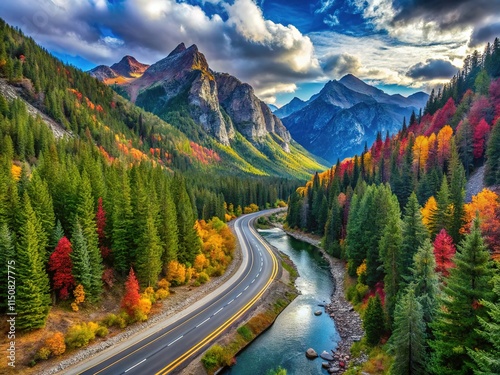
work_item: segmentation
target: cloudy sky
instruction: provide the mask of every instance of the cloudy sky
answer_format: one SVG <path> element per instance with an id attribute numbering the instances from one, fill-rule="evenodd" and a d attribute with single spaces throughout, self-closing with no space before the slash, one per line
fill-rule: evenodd
<path id="1" fill-rule="evenodd" d="M 0 2 L 0 16 L 13 25 L 17 26 L 58 57 L 85 70 L 99 64 L 110 65 L 128 53 L 142 62 L 151 64 L 164 57 L 182 41 L 187 45 L 196 44 L 206 56 L 212 69 L 231 73 L 254 87 L 258 95 L 269 103 L 284 104 L 295 96 L 305 99 L 318 92 L 326 81 L 351 73 L 391 93 L 410 94 L 448 80 L 461 67 L 463 58 L 474 49 L 483 50 L 485 43 L 500 35 L 500 0 L 179 0 L 17 0 Z"/>

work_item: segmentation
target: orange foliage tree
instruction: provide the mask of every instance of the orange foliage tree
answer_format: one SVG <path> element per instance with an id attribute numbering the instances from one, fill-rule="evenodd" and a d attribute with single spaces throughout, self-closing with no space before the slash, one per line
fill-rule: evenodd
<path id="1" fill-rule="evenodd" d="M 131 268 L 125 284 L 125 290 L 126 292 L 123 298 L 121 303 L 121 307 L 126 311 L 129 316 L 133 316 L 141 298 L 139 293 L 140 287 L 139 289 L 139 284 L 132 268 Z"/>

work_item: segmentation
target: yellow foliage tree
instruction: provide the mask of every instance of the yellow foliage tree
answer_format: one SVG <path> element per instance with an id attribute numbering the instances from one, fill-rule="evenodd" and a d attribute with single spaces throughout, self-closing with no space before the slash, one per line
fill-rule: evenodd
<path id="1" fill-rule="evenodd" d="M 182 264 L 175 260 L 168 263 L 166 275 L 167 281 L 174 285 L 181 285 L 185 283 L 186 275 L 186 267 Z"/>
<path id="2" fill-rule="evenodd" d="M 423 208 L 421 209 L 422 217 L 422 221 L 426 227 L 430 230 L 430 225 L 432 213 L 436 211 L 437 209 L 437 204 L 436 200 L 432 195 L 425 204 Z"/>
<path id="3" fill-rule="evenodd" d="M 45 341 L 45 347 L 47 347 L 50 351 L 52 355 L 56 356 L 61 355 L 65 352 L 66 348 L 66 346 L 64 336 L 61 332 L 55 332 L 54 334 L 48 337 Z"/>
<path id="4" fill-rule="evenodd" d="M 74 289 L 73 294 L 75 298 L 74 302 L 70 305 L 75 312 L 79 310 L 79 305 L 85 301 L 85 292 L 83 286 L 80 284 Z"/>
<path id="5" fill-rule="evenodd" d="M 412 151 L 413 151 L 413 165 L 414 169 L 418 174 L 422 173 L 425 169 L 426 164 L 429 150 L 429 146 L 427 137 L 420 135 L 415 140 Z"/>
<path id="6" fill-rule="evenodd" d="M 439 132 L 437 136 L 438 150 L 438 160 L 441 166 L 443 165 L 445 160 L 449 158 L 450 152 L 450 142 L 453 135 L 453 130 L 450 125 L 445 125 Z"/>

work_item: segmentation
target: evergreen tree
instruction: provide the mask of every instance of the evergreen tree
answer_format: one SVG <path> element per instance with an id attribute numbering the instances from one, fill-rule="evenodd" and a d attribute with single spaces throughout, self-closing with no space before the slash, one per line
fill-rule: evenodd
<path id="1" fill-rule="evenodd" d="M 385 275 L 384 280 L 385 302 L 385 308 L 390 322 L 392 322 L 394 310 L 396 304 L 400 283 L 400 272 L 399 265 L 401 261 L 401 245 L 403 240 L 402 233 L 402 222 L 400 218 L 399 205 L 396 200 L 397 213 L 391 216 L 388 223 L 385 228 L 381 239 L 379 245 L 380 258 L 382 258 Z"/>
<path id="2" fill-rule="evenodd" d="M 61 238 L 65 236 L 65 234 L 62 226 L 60 221 L 58 219 L 57 221 L 51 237 L 50 242 L 50 248 L 53 249 L 57 246 Z"/>
<path id="3" fill-rule="evenodd" d="M 390 352 L 394 355 L 394 361 L 389 372 L 394 375 L 424 375 L 427 373 L 425 369 L 426 357 L 426 339 L 425 326 L 423 318 L 423 310 L 421 305 L 417 299 L 412 285 L 411 284 L 396 306 L 394 324 L 394 330 L 389 343 Z"/>
<path id="4" fill-rule="evenodd" d="M 18 315 L 16 321 L 16 326 L 21 330 L 30 330 L 44 327 L 48 315 L 50 303 L 49 284 L 48 276 L 44 269 L 42 256 L 45 252 L 45 249 L 41 247 L 40 242 L 41 225 L 32 207 L 28 194 L 25 192 L 23 198 L 23 205 L 21 215 L 21 225 L 19 229 L 19 237 L 16 246 L 16 311 Z"/>
<path id="5" fill-rule="evenodd" d="M 490 346 L 487 350 L 477 349 L 468 349 L 469 354 L 475 363 L 474 374 L 479 375 L 483 375 L 500 374 L 500 276 L 497 275 L 494 282 L 494 292 L 496 295 L 496 303 L 484 300 L 480 302 L 486 307 L 489 320 L 479 317 L 480 328 L 476 330 L 485 340 L 489 342 Z"/>
<path id="6" fill-rule="evenodd" d="M 95 208 L 90 182 L 88 176 L 84 171 L 78 193 L 78 197 L 77 214 L 85 240 L 88 252 L 91 270 L 90 275 L 90 285 L 82 284 L 90 302 L 95 302 L 99 299 L 103 289 L 102 276 L 103 269 L 102 258 L 98 243 L 98 236 L 95 218 Z"/>
<path id="7" fill-rule="evenodd" d="M 369 297 L 368 304 L 363 321 L 363 326 L 366 336 L 366 340 L 369 345 L 374 346 L 378 344 L 385 330 L 384 328 L 385 324 L 384 325 L 385 317 L 380 297 L 378 294 L 374 297 Z"/>
<path id="8" fill-rule="evenodd" d="M 333 197 L 332 206 L 328 216 L 328 219 L 325 225 L 325 229 L 324 244 L 325 250 L 331 255 L 337 258 L 341 258 L 341 251 L 340 242 L 342 225 L 341 210 L 338 201 L 337 197 Z"/>
<path id="9" fill-rule="evenodd" d="M 441 187 L 437 195 L 436 200 L 437 205 L 436 209 L 431 212 L 430 220 L 429 225 L 431 233 L 431 237 L 434 238 L 441 229 L 445 229 L 448 231 L 450 223 L 451 212 L 450 211 L 450 197 L 447 179 L 446 180 L 446 176 L 443 176 Z"/>
<path id="10" fill-rule="evenodd" d="M 159 228 L 159 233 L 163 246 L 162 260 L 164 265 L 170 261 L 177 260 L 178 246 L 178 237 L 177 216 L 175 204 L 172 195 L 172 190 L 169 183 L 161 195 L 160 219 L 161 221 Z"/>
<path id="11" fill-rule="evenodd" d="M 496 184 L 500 184 L 500 118 L 495 124 L 492 129 L 488 143 L 486 153 L 487 157 L 484 182 L 488 186 L 494 185 Z"/>
<path id="12" fill-rule="evenodd" d="M 72 243 L 72 250 L 70 257 L 73 265 L 72 272 L 76 285 L 82 285 L 84 290 L 87 291 L 92 289 L 92 276 L 91 274 L 92 270 L 90 256 L 88 248 L 88 245 L 78 218 L 76 216 L 71 243 Z"/>
<path id="13" fill-rule="evenodd" d="M 130 249 L 133 245 L 133 241 L 131 237 L 132 220 L 133 218 L 131 203 L 131 194 L 130 187 L 126 171 L 124 169 L 122 172 L 121 180 L 116 189 L 114 199 L 115 205 L 112 214 L 112 220 L 113 224 L 112 231 L 112 250 L 114 258 L 114 266 L 116 271 L 123 274 L 129 269 L 131 261 L 129 253 Z"/>
<path id="14" fill-rule="evenodd" d="M 402 282 L 403 286 L 406 285 L 410 276 L 415 254 L 428 238 L 428 231 L 423 222 L 419 204 L 415 193 L 412 193 L 405 208 L 403 219 L 401 253 L 401 258 L 399 265 L 400 282 Z"/>
<path id="15" fill-rule="evenodd" d="M 485 346 L 485 340 L 475 330 L 478 326 L 478 316 L 484 317 L 485 312 L 479 301 L 484 300 L 490 300 L 492 270 L 490 262 L 490 256 L 480 232 L 479 222 L 475 218 L 471 231 L 460 244 L 454 259 L 456 267 L 451 269 L 439 302 L 442 306 L 438 311 L 434 322 L 431 326 L 435 339 L 430 343 L 433 350 L 431 361 L 431 369 L 434 374 L 450 375 L 471 374 L 473 367 L 471 361 L 467 354 L 467 350 L 473 350 Z"/>
<path id="16" fill-rule="evenodd" d="M 11 265 L 11 276 L 15 276 L 15 263 L 16 257 L 12 235 L 6 223 L 4 223 L 0 228 L 0 278 L 0 312 L 6 312 L 8 304 L 8 295 L 9 265 Z"/>
<path id="17" fill-rule="evenodd" d="M 436 264 L 433 252 L 433 247 L 429 239 L 427 238 L 417 252 L 414 257 L 412 272 L 412 288 L 414 289 L 414 293 L 418 301 L 422 305 L 423 320 L 427 328 L 434 319 L 435 312 L 437 307 L 437 300 L 439 292 L 439 283 L 438 276 L 436 272 Z"/>
<path id="18" fill-rule="evenodd" d="M 162 262 L 161 258 L 162 254 L 162 249 L 161 244 L 154 221 L 153 216 L 149 214 L 142 234 L 140 240 L 136 260 L 137 275 L 142 285 L 147 286 L 155 285 L 162 268 Z"/>
<path id="19" fill-rule="evenodd" d="M 449 225 L 449 232 L 455 243 L 459 243 L 461 239 L 461 235 L 460 231 L 465 223 L 464 203 L 465 201 L 465 188 L 466 182 L 465 171 L 462 164 L 459 159 L 458 152 L 454 141 L 452 140 L 451 148 L 450 167 L 450 203 L 452 207 Z"/>

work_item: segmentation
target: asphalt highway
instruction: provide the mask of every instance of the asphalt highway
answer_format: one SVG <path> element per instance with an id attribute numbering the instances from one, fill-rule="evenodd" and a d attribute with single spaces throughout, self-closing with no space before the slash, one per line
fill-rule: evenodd
<path id="1" fill-rule="evenodd" d="M 80 373 L 82 375 L 117 375 L 121 374 L 134 375 L 154 374 L 159 375 L 164 375 L 180 369 L 189 363 L 189 359 L 206 349 L 214 340 L 243 315 L 260 299 L 277 274 L 279 265 L 275 256 L 269 247 L 253 228 L 252 223 L 262 212 L 242 216 L 235 220 L 234 227 L 243 255 L 242 270 L 236 278 L 232 277 L 224 286 L 217 289 L 224 289 L 223 293 L 216 293 L 195 309 L 187 314 L 179 314 L 179 318 L 174 322 L 140 341 L 102 360 Z"/>

